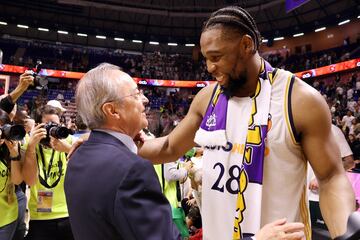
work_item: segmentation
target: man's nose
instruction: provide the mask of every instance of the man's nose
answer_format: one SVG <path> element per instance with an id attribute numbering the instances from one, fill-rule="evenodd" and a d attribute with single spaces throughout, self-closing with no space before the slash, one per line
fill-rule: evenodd
<path id="1" fill-rule="evenodd" d="M 144 105 L 147 105 L 149 102 L 148 98 L 144 95 L 142 93 L 142 101 Z"/>
<path id="2" fill-rule="evenodd" d="M 206 62 L 207 67 L 207 71 L 211 74 L 215 71 L 216 67 L 217 66 L 213 63 L 209 61 Z"/>

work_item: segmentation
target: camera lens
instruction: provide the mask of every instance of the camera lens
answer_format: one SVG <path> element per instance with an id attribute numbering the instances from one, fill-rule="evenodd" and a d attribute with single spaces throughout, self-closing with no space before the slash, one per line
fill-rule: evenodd
<path id="1" fill-rule="evenodd" d="M 69 134 L 69 130 L 65 127 L 57 126 L 53 126 L 55 127 L 51 127 L 49 131 L 50 136 L 52 136 L 58 139 L 62 139 L 67 138 Z"/>

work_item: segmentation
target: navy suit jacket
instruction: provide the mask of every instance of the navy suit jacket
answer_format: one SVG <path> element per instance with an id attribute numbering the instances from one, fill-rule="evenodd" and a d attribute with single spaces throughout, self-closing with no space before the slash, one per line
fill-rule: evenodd
<path id="1" fill-rule="evenodd" d="M 164 240 L 180 239 L 179 233 L 172 220 L 171 209 L 170 205 L 162 193 L 160 185 L 154 169 L 150 161 L 143 159 L 132 152 L 118 139 L 107 133 L 93 130 L 88 140 L 77 149 L 69 161 L 65 181 L 65 191 L 72 231 L 76 240 Z"/>

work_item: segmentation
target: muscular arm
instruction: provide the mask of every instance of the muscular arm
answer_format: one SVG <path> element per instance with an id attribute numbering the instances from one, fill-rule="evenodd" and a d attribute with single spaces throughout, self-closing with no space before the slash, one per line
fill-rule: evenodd
<path id="1" fill-rule="evenodd" d="M 295 83 L 292 98 L 293 115 L 296 129 L 301 137 L 301 144 L 305 155 L 312 167 L 319 182 L 320 198 L 320 206 L 322 214 L 329 230 L 332 238 L 344 234 L 346 230 L 346 226 L 348 217 L 355 207 L 355 198 L 350 184 L 346 176 L 343 168 L 339 150 L 331 130 L 331 119 L 327 104 L 320 94 L 315 90 L 302 81 L 297 79 Z"/>
<path id="2" fill-rule="evenodd" d="M 154 163 L 164 163 L 174 161 L 183 155 L 187 151 L 195 145 L 194 140 L 195 134 L 199 127 L 206 110 L 208 104 L 210 100 L 212 92 L 215 86 L 216 85 L 211 85 L 201 90 L 195 97 L 191 105 L 188 113 L 185 117 L 173 131 L 168 135 L 164 137 L 149 140 L 145 141 L 143 145 L 139 148 L 139 155 L 143 157 L 150 160 Z"/>

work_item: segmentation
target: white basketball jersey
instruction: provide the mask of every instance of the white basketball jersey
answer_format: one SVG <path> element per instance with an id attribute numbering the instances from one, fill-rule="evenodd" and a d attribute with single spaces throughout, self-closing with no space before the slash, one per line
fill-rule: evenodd
<path id="1" fill-rule="evenodd" d="M 264 166 L 262 197 L 262 205 L 261 209 L 250 202 L 245 202 L 244 220 L 241 224 L 241 230 L 244 235 L 253 235 L 266 224 L 278 219 L 286 217 L 288 222 L 303 222 L 306 226 L 306 232 L 307 240 L 311 240 L 308 207 L 306 197 L 306 162 L 303 157 L 301 148 L 294 136 L 291 115 L 291 92 L 294 79 L 290 72 L 278 69 L 272 86 L 270 112 L 271 118 L 270 129 L 267 136 Z M 228 141 L 227 147 L 221 147 L 205 148 L 203 159 L 202 216 L 203 226 L 203 240 L 232 240 L 234 221 L 234 216 L 239 186 L 238 180 L 243 157 L 249 119 L 251 111 L 251 99 L 247 97 L 240 98 L 232 97 L 228 103 L 226 132 Z M 259 184 L 248 184 L 244 194 L 246 196 L 260 190 Z M 252 216 L 261 216 L 261 219 L 252 219 Z"/>

